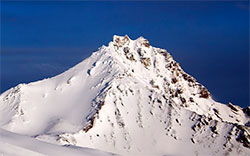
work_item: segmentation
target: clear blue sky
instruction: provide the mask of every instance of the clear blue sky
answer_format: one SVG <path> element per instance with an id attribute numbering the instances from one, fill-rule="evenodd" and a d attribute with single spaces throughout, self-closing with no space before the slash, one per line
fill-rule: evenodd
<path id="1" fill-rule="evenodd" d="M 1 92 L 20 83 L 26 83 L 53 76 L 58 74 L 78 63 L 88 56 L 99 47 L 104 44 L 107 45 L 110 40 L 111 42 L 113 34 L 122 35 L 128 34 L 133 40 L 142 35 L 149 40 L 151 45 L 162 48 L 167 49 L 182 66 L 186 72 L 192 75 L 200 82 L 208 88 L 216 100 L 226 103 L 230 102 L 244 107 L 249 106 L 249 1 L 241 2 L 1 2 Z"/>

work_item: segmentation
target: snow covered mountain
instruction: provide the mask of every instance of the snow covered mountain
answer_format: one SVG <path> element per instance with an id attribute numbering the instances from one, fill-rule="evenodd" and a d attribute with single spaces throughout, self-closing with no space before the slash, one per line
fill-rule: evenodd
<path id="1" fill-rule="evenodd" d="M 65 72 L 55 77 L 27 84 L 21 84 L 1 94 L 0 99 L 0 128 L 5 130 L 0 130 L 0 144 L 5 144 L 1 137 L 1 131 L 5 133 L 17 133 L 14 135 L 23 135 L 51 144 L 73 146 L 86 147 L 122 155 L 241 155 L 245 156 L 250 155 L 250 107 L 244 109 L 230 103 L 227 105 L 219 103 L 213 100 L 208 90 L 194 78 L 185 72 L 166 50 L 152 47 L 147 40 L 142 37 L 132 41 L 128 36 L 115 36 L 108 46 L 102 46 L 87 59 Z"/>

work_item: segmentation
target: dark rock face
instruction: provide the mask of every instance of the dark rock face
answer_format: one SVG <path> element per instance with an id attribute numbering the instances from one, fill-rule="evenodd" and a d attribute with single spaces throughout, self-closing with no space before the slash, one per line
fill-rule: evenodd
<path id="1" fill-rule="evenodd" d="M 238 112 L 239 110 L 236 106 L 231 103 L 230 104 L 229 102 L 228 107 L 230 107 L 233 111 Z"/>
<path id="2" fill-rule="evenodd" d="M 239 131 L 238 135 L 239 134 L 237 138 L 236 139 L 237 141 L 242 143 L 245 147 L 250 148 L 250 135 L 248 131 L 247 127 L 241 125 L 237 125 L 237 129 L 239 130 L 238 133 Z"/>
<path id="3" fill-rule="evenodd" d="M 243 109 L 244 113 L 248 116 L 250 117 L 250 106 L 248 107 Z"/>
<path id="4" fill-rule="evenodd" d="M 174 84 L 178 82 L 179 81 L 175 78 L 172 78 L 172 83 L 174 83 Z"/>
<path id="5" fill-rule="evenodd" d="M 204 98 L 208 98 L 210 95 L 209 91 L 204 87 L 202 87 L 200 91 L 200 97 Z"/>

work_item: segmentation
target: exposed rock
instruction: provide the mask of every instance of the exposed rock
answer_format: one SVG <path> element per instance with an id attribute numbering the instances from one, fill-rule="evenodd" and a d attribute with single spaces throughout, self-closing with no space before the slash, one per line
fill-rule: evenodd
<path id="1" fill-rule="evenodd" d="M 149 42 L 145 42 L 144 45 L 146 47 L 150 47 L 150 46 Z"/>
<path id="2" fill-rule="evenodd" d="M 237 138 L 235 139 L 238 141 L 242 143 L 243 143 L 244 146 L 248 148 L 250 148 L 250 134 L 248 129 L 247 128 L 247 127 L 241 125 L 237 125 L 237 127 L 239 130 L 239 134 Z"/>
<path id="3" fill-rule="evenodd" d="M 250 106 L 243 109 L 243 110 L 246 115 L 250 117 Z"/>
<path id="4" fill-rule="evenodd" d="M 203 86 L 200 90 L 200 97 L 204 98 L 208 98 L 210 95 L 209 91 L 204 87 Z"/>
<path id="5" fill-rule="evenodd" d="M 181 101 L 183 104 L 186 103 L 186 99 L 184 97 L 180 97 Z"/>
<path id="6" fill-rule="evenodd" d="M 185 74 L 187 73 L 182 73 L 184 74 L 182 75 L 185 80 L 189 82 L 196 82 L 196 81 L 192 76 Z"/>
<path id="7" fill-rule="evenodd" d="M 151 62 L 150 58 L 141 58 L 141 62 L 147 69 L 150 65 L 151 67 Z"/>
<path id="8" fill-rule="evenodd" d="M 194 102 L 194 100 L 191 96 L 189 99 L 190 102 Z"/>
<path id="9" fill-rule="evenodd" d="M 125 56 L 128 52 L 129 53 L 130 48 L 128 47 L 124 47 L 123 52 L 124 50 Z"/>
<path id="10" fill-rule="evenodd" d="M 175 83 L 179 81 L 175 78 L 172 78 L 172 83 L 176 84 Z"/>
<path id="11" fill-rule="evenodd" d="M 228 107 L 230 107 L 233 111 L 238 112 L 239 110 L 236 106 L 229 102 Z"/>
<path id="12" fill-rule="evenodd" d="M 128 44 L 130 40 L 128 36 L 126 34 L 124 37 L 116 36 L 114 36 L 114 39 L 113 39 L 115 43 L 116 46 L 121 47 L 125 45 L 127 42 Z"/>

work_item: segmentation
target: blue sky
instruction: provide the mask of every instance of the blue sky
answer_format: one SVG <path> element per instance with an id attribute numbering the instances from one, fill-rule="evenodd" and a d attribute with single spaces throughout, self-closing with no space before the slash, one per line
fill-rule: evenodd
<path id="1" fill-rule="evenodd" d="M 226 103 L 230 102 L 244 107 L 249 105 L 249 2 L 245 1 L 239 2 L 1 2 L 1 92 L 20 83 L 25 83 L 38 80 L 56 75 L 66 70 L 81 61 L 95 51 L 103 44 L 107 45 L 114 34 L 121 35 L 127 34 L 133 39 L 143 36 L 149 40 L 151 45 L 162 48 L 167 49 L 182 66 L 186 72 L 192 75 L 200 82 L 208 88 L 216 100 Z"/>

